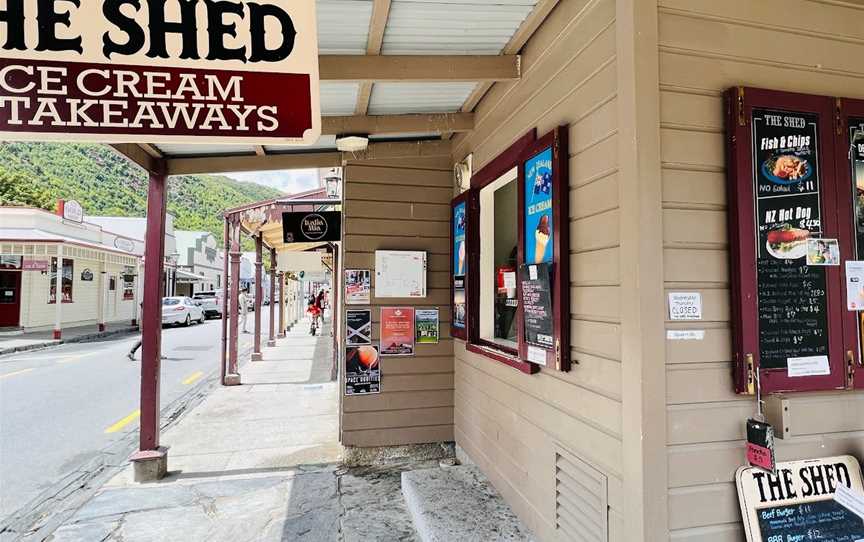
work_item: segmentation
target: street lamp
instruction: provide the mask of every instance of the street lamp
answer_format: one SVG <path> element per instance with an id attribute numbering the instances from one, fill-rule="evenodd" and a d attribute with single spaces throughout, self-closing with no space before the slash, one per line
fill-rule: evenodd
<path id="1" fill-rule="evenodd" d="M 341 178 L 335 174 L 325 177 L 325 183 L 326 191 L 328 198 L 339 198 L 339 191 Z"/>

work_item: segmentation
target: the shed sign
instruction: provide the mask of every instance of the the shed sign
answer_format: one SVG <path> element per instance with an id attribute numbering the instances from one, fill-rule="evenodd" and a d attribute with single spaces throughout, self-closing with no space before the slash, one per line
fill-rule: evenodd
<path id="1" fill-rule="evenodd" d="M 146 139 L 178 143 L 200 141 L 268 144 L 311 144 L 320 136 L 320 116 L 316 19 L 314 0 L 219 0 L 5 0 L 0 3 L 0 139 L 83 140 L 102 142 L 139 142 Z"/>

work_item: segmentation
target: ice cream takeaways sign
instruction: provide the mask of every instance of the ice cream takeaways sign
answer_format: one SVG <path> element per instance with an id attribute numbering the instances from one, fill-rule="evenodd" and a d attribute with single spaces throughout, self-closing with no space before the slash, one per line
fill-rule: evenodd
<path id="1" fill-rule="evenodd" d="M 553 216 L 552 201 L 553 195 L 552 148 L 550 147 L 531 158 L 524 164 L 525 216 L 525 264 L 551 263 L 553 259 Z"/>
<path id="2" fill-rule="evenodd" d="M 0 139 L 74 140 L 104 142 L 140 142 L 144 137 L 162 142 L 193 142 L 205 136 L 209 142 L 311 144 L 320 136 L 320 112 L 316 18 L 314 0 L 274 0 L 253 2 L 244 0 L 5 0 L 0 6 Z"/>

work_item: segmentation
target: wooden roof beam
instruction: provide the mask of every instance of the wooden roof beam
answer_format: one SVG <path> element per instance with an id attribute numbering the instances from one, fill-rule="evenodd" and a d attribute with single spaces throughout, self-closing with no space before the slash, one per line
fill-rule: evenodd
<path id="1" fill-rule="evenodd" d="M 386 26 L 388 21 L 391 4 L 391 0 L 374 0 L 367 43 L 367 55 L 380 55 Z M 368 111 L 371 95 L 373 82 L 363 82 L 360 86 L 355 111 L 359 115 L 365 115 Z"/>
<path id="2" fill-rule="evenodd" d="M 521 75 L 519 55 L 491 55 L 487 56 L 469 55 L 368 55 L 364 56 L 352 55 L 324 55 L 319 57 L 320 80 L 325 81 L 394 82 L 429 82 L 504 81 L 519 79 Z"/>
<path id="3" fill-rule="evenodd" d="M 213 174 L 235 172 L 336 167 L 342 166 L 344 162 L 356 162 L 368 160 L 439 156 L 450 156 L 450 141 L 436 141 L 408 142 L 370 143 L 367 150 L 355 153 L 325 152 L 318 152 L 258 155 L 178 158 L 166 159 L 168 175 Z"/>
<path id="4" fill-rule="evenodd" d="M 360 115 L 350 116 L 322 116 L 322 135 L 359 134 L 375 135 L 379 134 L 464 132 L 474 129 L 474 113 L 443 113 L 441 114 L 416 114 L 365 116 Z"/>

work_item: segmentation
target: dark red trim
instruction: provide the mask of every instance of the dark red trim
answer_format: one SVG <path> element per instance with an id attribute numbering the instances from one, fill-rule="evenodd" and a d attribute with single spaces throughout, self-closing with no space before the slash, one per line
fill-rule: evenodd
<path id="1" fill-rule="evenodd" d="M 569 262 L 569 166 L 568 128 L 565 124 L 552 130 L 524 149 L 519 169 L 518 184 L 519 213 L 518 218 L 518 260 L 520 264 L 525 262 L 525 177 L 525 165 L 527 161 L 550 148 L 552 152 L 553 254 L 552 276 L 553 330 L 560 354 L 560 363 L 557 362 L 555 351 L 547 351 L 546 368 L 564 371 L 570 371 L 569 320 L 570 297 Z M 518 320 L 519 354 L 522 359 L 527 359 L 527 344 L 524 339 L 523 312 L 517 310 Z M 521 279 L 517 283 L 517 298 L 522 299 Z"/>
<path id="2" fill-rule="evenodd" d="M 455 197 L 451 202 L 450 225 L 450 279 L 451 321 L 450 332 L 452 337 L 467 340 L 468 334 L 468 322 L 469 318 L 468 309 L 467 286 L 468 272 L 464 276 L 464 288 L 466 291 L 466 320 L 464 329 L 454 326 L 455 318 L 455 280 L 456 272 L 454 264 L 455 255 L 451 252 L 455 249 L 454 224 L 455 224 L 455 210 L 458 205 L 466 203 L 466 225 L 465 232 L 466 262 L 466 271 L 470 269 L 469 246 L 469 232 L 475 225 L 470 224 L 470 199 L 474 192 L 470 190 Z"/>
<path id="3" fill-rule="evenodd" d="M 471 188 L 479 190 L 499 178 L 505 173 L 519 164 L 520 158 L 524 150 L 532 143 L 536 140 L 536 129 L 531 129 L 483 167 L 472 175 L 471 180 Z"/>
<path id="4" fill-rule="evenodd" d="M 731 297 L 733 324 L 733 350 L 735 358 L 735 386 L 738 393 L 746 393 L 748 388 L 747 355 L 753 356 L 755 366 L 759 368 L 759 328 L 758 323 L 755 227 L 753 182 L 752 135 L 752 115 L 754 107 L 815 114 L 819 115 L 819 166 L 822 178 L 821 209 L 823 237 L 838 238 L 836 179 L 833 156 L 835 152 L 834 102 L 832 98 L 752 88 L 731 88 L 726 93 L 727 117 L 729 233 L 731 251 Z M 830 375 L 790 378 L 785 369 L 759 369 L 763 393 L 786 391 L 807 391 L 840 389 L 845 386 L 845 358 L 841 309 L 845 310 L 840 271 L 838 267 L 826 267 Z M 848 244 L 841 247 L 841 253 L 850 254 Z"/>
<path id="5" fill-rule="evenodd" d="M 856 226 L 853 196 L 856 181 L 853 176 L 850 152 L 851 141 L 849 139 L 850 117 L 864 121 L 864 100 L 840 99 L 836 105 L 838 109 L 837 143 L 834 154 L 839 186 L 841 186 L 838 209 L 840 228 L 841 260 L 850 259 L 854 260 L 858 259 L 856 248 Z M 844 338 L 844 349 L 851 352 L 853 357 L 852 384 L 854 389 L 864 389 L 864 360 L 862 356 L 860 339 L 862 327 L 859 321 L 860 313 L 846 311 L 843 318 Z M 842 279 L 841 285 L 846 283 L 845 265 L 840 268 Z M 849 251 L 844 259 L 843 246 L 849 246 Z M 848 197 L 842 196 L 844 188 Z"/>
<path id="6" fill-rule="evenodd" d="M 471 352 L 484 356 L 512 367 L 526 374 L 533 374 L 540 371 L 538 366 L 534 364 L 522 361 L 512 355 L 507 354 L 502 351 L 500 345 L 494 348 L 470 343 L 466 345 L 466 349 Z"/>

